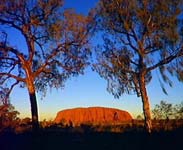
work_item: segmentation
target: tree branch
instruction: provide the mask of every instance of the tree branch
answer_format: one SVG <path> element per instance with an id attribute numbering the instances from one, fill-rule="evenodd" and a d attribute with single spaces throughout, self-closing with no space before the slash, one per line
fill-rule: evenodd
<path id="1" fill-rule="evenodd" d="M 14 87 L 19 84 L 20 81 L 16 80 L 17 81 L 13 84 L 11 86 L 6 95 L 7 97 L 8 98 Z"/>
<path id="2" fill-rule="evenodd" d="M 15 53 L 15 55 L 20 61 L 20 62 L 24 63 L 26 61 L 24 57 L 23 58 L 23 54 L 18 51 L 18 50 L 11 47 L 4 46 L 1 42 L 0 45 L 0 47 L 2 51 L 7 52 L 9 51 L 13 53 L 14 55 Z"/>
<path id="3" fill-rule="evenodd" d="M 0 73 L 0 77 L 4 76 L 8 76 L 15 79 L 16 80 L 23 82 L 25 82 L 25 79 L 17 76 L 10 73 Z"/>
<path id="4" fill-rule="evenodd" d="M 169 63 L 173 61 L 174 59 L 178 57 L 182 57 L 183 55 L 183 49 L 181 48 L 175 55 L 171 55 L 160 61 L 154 65 L 150 67 L 147 68 L 147 72 L 151 71 L 159 67 Z"/>
<path id="5" fill-rule="evenodd" d="M 9 25 L 22 32 L 22 28 L 21 30 L 20 26 L 15 25 L 13 21 L 8 21 L 0 18 L 0 23 L 3 24 Z"/>

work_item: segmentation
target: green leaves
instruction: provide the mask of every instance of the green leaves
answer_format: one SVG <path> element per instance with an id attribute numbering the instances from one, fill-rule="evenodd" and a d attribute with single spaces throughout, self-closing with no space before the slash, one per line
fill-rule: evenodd
<path id="1" fill-rule="evenodd" d="M 166 103 L 165 101 L 161 101 L 159 105 L 157 103 L 155 106 L 153 110 L 152 111 L 152 112 L 154 116 L 154 118 L 159 119 L 165 119 L 169 118 L 170 119 L 173 112 L 173 108 L 172 104 Z"/>
<path id="2" fill-rule="evenodd" d="M 156 104 L 153 109 L 152 111 L 153 115 L 154 118 L 157 119 L 182 119 L 183 117 L 183 102 L 182 102 L 179 104 L 174 105 L 170 103 L 168 103 L 165 101 L 160 101 L 160 104 Z"/>
<path id="3" fill-rule="evenodd" d="M 20 50 L 18 44 L 15 49 L 13 45 L 7 45 L 4 47 L 5 40 L 3 39 L 3 43 L 0 43 L 0 70 L 1 68 L 0 80 L 6 81 L 6 78 L 16 80 L 20 81 L 20 85 L 27 85 L 31 77 L 36 87 L 37 91 L 45 93 L 47 87 L 52 87 L 56 88 L 63 87 L 65 80 L 73 76 L 76 76 L 81 73 L 83 73 L 84 68 L 88 65 L 90 55 L 90 51 L 88 41 L 90 33 L 88 26 L 92 19 L 88 17 L 78 14 L 73 10 L 69 9 L 67 10 L 63 10 L 63 1 L 52 0 L 24 1 L 13 1 L 10 0 L 6 1 L 1 1 L 0 14 L 0 25 L 8 27 L 12 29 L 18 30 L 22 38 L 22 42 L 25 42 L 26 46 L 23 50 Z M 10 36 L 6 30 L 2 36 L 8 35 Z"/>
<path id="4" fill-rule="evenodd" d="M 125 0 L 111 0 L 109 1 L 101 0 L 97 8 L 96 22 L 98 21 L 97 25 L 99 30 L 97 33 L 104 34 L 103 39 L 104 43 L 98 50 L 99 55 L 98 56 L 98 63 L 94 66 L 97 66 L 97 72 L 108 81 L 108 90 L 112 92 L 115 95 L 113 91 L 117 91 L 118 94 L 125 92 L 129 93 L 135 91 L 139 88 L 139 76 L 144 70 L 147 85 L 152 80 L 151 72 L 156 69 L 159 69 L 162 79 L 160 82 L 163 92 L 167 94 L 166 90 L 163 83 L 164 82 L 172 87 L 172 82 L 170 79 L 170 75 L 176 75 L 181 82 L 182 78 L 182 67 L 181 65 L 183 54 L 182 46 L 183 47 L 181 35 L 179 31 L 182 29 L 183 24 L 181 24 L 182 5 L 182 1 L 178 0 L 173 1 L 171 0 L 166 1 L 152 0 L 145 0 L 141 1 L 137 0 L 133 0 L 133 2 Z"/>

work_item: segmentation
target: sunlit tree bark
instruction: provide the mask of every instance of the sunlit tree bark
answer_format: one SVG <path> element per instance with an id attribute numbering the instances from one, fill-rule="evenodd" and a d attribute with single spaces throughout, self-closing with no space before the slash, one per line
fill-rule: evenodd
<path id="1" fill-rule="evenodd" d="M 90 52 L 88 42 L 88 37 L 90 30 L 88 24 L 91 20 L 91 18 L 76 14 L 73 10 L 65 10 L 62 8 L 63 4 L 63 0 L 35 0 L 18 0 L 14 1 L 10 0 L 0 0 L 0 37 L 1 35 L 0 44 L 0 90 L 9 87 L 5 94 L 6 96 L 0 99 L 6 100 L 4 99 L 8 97 L 15 86 L 20 85 L 20 87 L 26 87 L 28 91 L 30 100 L 32 117 L 33 128 L 38 129 L 38 110 L 37 105 L 36 92 L 40 92 L 44 95 L 46 93 L 47 87 L 54 88 L 59 88 L 64 86 L 64 82 L 69 78 L 81 74 L 88 63 L 88 57 L 90 56 Z M 12 45 L 12 41 L 8 41 L 9 37 L 17 38 L 18 34 L 23 37 L 22 42 L 25 41 L 26 47 L 22 50 L 19 45 Z M 17 35 L 10 35 L 8 31 L 17 30 Z"/>
<path id="2" fill-rule="evenodd" d="M 141 97 L 143 105 L 143 109 L 145 121 L 145 126 L 148 132 L 151 132 L 152 125 L 151 124 L 151 117 L 150 102 L 147 91 L 146 86 L 152 80 L 152 71 L 159 69 L 160 75 L 161 73 L 160 84 L 165 94 L 166 92 L 162 81 L 164 81 L 171 86 L 173 86 L 169 76 L 174 75 L 178 77 L 179 81 L 183 81 L 183 51 L 182 24 L 181 20 L 182 10 L 182 0 L 141 0 L 107 0 L 109 1 L 101 0 L 100 1 L 96 9 L 96 13 L 94 17 L 96 21 L 96 32 L 102 35 L 104 44 L 97 46 L 96 50 L 97 56 L 97 61 L 94 67 L 99 74 L 108 81 L 108 85 L 107 90 L 117 98 L 119 98 L 123 93 L 134 94 Z"/>

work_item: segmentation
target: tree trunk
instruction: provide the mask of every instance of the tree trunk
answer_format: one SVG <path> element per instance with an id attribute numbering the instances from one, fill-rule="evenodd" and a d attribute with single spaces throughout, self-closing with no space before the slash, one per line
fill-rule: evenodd
<path id="1" fill-rule="evenodd" d="M 32 127 L 33 131 L 37 131 L 39 129 L 39 125 L 38 112 L 37 101 L 36 97 L 35 88 L 33 81 L 31 77 L 31 75 L 29 75 L 27 79 L 27 84 L 30 100 L 31 109 L 32 123 Z"/>
<path id="2" fill-rule="evenodd" d="M 26 62 L 25 69 L 27 77 L 26 79 L 26 83 L 28 90 L 30 101 L 31 109 L 32 123 L 32 127 L 33 131 L 37 131 L 39 128 L 38 110 L 37 103 L 36 94 L 35 90 L 34 79 L 33 72 L 32 72 L 30 67 L 28 62 L 27 64 Z"/>
<path id="3" fill-rule="evenodd" d="M 29 92 L 30 101 L 31 107 L 32 122 L 32 125 L 33 131 L 37 131 L 39 128 L 38 112 L 38 110 L 36 96 L 35 92 L 33 93 Z"/>
<path id="4" fill-rule="evenodd" d="M 140 90 L 142 102 L 143 104 L 143 111 L 145 120 L 144 124 L 145 122 L 145 127 L 147 131 L 147 132 L 151 133 L 152 126 L 151 117 L 150 103 L 148 97 L 146 88 L 145 77 L 145 73 L 141 74 L 141 75 L 139 79 Z"/>

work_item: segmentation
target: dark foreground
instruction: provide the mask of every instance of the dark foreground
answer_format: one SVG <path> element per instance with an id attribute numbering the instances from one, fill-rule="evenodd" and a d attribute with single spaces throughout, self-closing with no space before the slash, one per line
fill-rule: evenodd
<path id="1" fill-rule="evenodd" d="M 72 132 L 61 130 L 43 130 L 33 134 L 32 132 L 25 132 L 20 134 L 16 134 L 12 132 L 6 132 L 0 133 L 0 150 L 62 150 L 60 149 L 67 150 L 72 150 L 76 149 L 81 150 L 135 150 L 178 150 L 183 148 L 183 128 L 181 128 L 171 131 L 162 131 L 154 132 L 150 135 L 142 131 L 130 131 L 122 133 L 98 132 Z"/>

